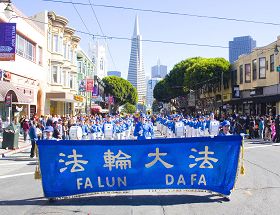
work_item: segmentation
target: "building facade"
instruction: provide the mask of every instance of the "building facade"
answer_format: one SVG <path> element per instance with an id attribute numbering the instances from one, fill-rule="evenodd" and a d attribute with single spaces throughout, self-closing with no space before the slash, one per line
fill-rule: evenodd
<path id="1" fill-rule="evenodd" d="M 107 76 L 107 63 L 106 50 L 105 46 L 98 41 L 94 42 L 96 43 L 90 43 L 89 46 L 89 56 L 92 60 L 93 64 L 97 65 L 95 66 L 94 75 L 98 76 L 101 80 L 102 79 Z"/>
<path id="2" fill-rule="evenodd" d="M 244 36 L 240 37 L 237 37 L 233 38 L 233 41 L 229 41 L 229 59 L 230 63 L 234 63 L 234 61 L 236 61 L 240 55 L 245 54 L 249 54 L 256 46 L 256 41 L 250 36 Z"/>
<path id="3" fill-rule="evenodd" d="M 114 76 L 121 77 L 121 72 L 119 71 L 108 71 L 107 74 L 109 76 Z"/>
<path id="4" fill-rule="evenodd" d="M 280 44 L 280 36 L 278 36 L 277 40 L 266 46 L 254 49 L 250 54 L 240 56 L 238 60 L 232 65 L 232 84 L 235 89 L 233 89 L 234 94 L 231 102 L 232 108 L 235 112 L 260 115 L 269 114 L 275 115 L 280 113 L 280 73 L 276 70 L 280 71 L 279 64 L 280 66 L 280 61 L 278 51 Z"/>
<path id="5" fill-rule="evenodd" d="M 36 15 L 32 18 L 41 22 L 38 24 L 43 31 L 45 36 L 45 41 L 47 45 L 47 53 L 46 57 L 48 60 L 48 72 L 45 105 L 45 113 L 47 114 L 70 115 L 75 113 L 74 107 L 74 103 L 79 101 L 74 100 L 74 97 L 77 93 L 77 47 L 80 41 L 80 38 L 74 34 L 75 30 L 67 26 L 68 22 L 69 22 L 67 18 L 58 15 L 52 11 L 49 12 L 45 11 Z"/>
<path id="6" fill-rule="evenodd" d="M 142 45 L 142 37 L 140 34 L 139 27 L 138 16 L 136 16 L 135 21 L 134 32 L 132 37 L 131 50 L 129 65 L 128 74 L 128 81 L 137 89 L 138 97 L 138 101 L 141 102 L 145 101 L 146 91 L 146 84 L 144 68 L 143 62 Z"/>
<path id="7" fill-rule="evenodd" d="M 151 69 L 151 77 L 154 78 L 165 78 L 165 77 L 167 74 L 167 66 L 163 65 L 161 65 L 160 60 L 158 60 L 157 65 L 153 66 Z"/>
<path id="8" fill-rule="evenodd" d="M 43 31 L 32 21 L 28 18 L 13 5 L 12 4 L 13 11 L 10 18 L 8 17 L 4 10 L 6 6 L 4 3 L 0 5 L 0 22 L 5 23 L 16 23 L 16 52 L 15 61 L 1 61 L 0 68 L 0 114 L 4 120 L 8 115 L 8 109 L 5 104 L 5 99 L 8 95 L 12 95 L 12 105 L 11 118 L 18 118 L 24 115 L 31 117 L 36 114 L 39 115 L 44 114 L 46 86 L 47 86 L 45 81 L 47 77 L 48 66 L 48 62 L 46 57 L 47 53 L 44 30 Z"/>
<path id="9" fill-rule="evenodd" d="M 87 92 L 86 89 L 86 80 L 89 79 L 94 80 L 94 76 L 95 66 L 89 56 L 87 56 L 85 52 L 80 48 L 78 48 L 77 53 L 78 74 L 78 79 L 76 84 L 78 85 L 78 92 L 76 98 L 83 102 L 77 103 L 75 105 L 75 112 L 78 113 L 88 113 L 91 106 L 91 104 L 92 92 Z"/>

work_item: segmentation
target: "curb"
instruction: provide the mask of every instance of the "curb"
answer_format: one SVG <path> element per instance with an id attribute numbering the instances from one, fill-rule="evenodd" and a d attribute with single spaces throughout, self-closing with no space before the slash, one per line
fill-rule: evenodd
<path id="1" fill-rule="evenodd" d="M 29 145 L 24 145 L 24 146 L 14 150 L 8 150 L 4 152 L 0 152 L 0 157 L 3 157 L 1 158 L 17 153 L 23 151 L 26 149 L 30 148 L 31 146 L 31 144 L 27 144 Z"/>

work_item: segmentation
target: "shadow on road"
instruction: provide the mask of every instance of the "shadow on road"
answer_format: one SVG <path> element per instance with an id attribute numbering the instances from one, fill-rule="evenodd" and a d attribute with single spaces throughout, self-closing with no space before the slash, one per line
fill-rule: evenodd
<path id="1" fill-rule="evenodd" d="M 201 196 L 191 195 L 162 195 L 154 196 L 148 195 L 126 196 L 99 196 L 83 197 L 75 198 L 61 199 L 50 201 L 44 197 L 27 199 L 15 200 L 0 201 L 0 206 L 25 205 L 48 205 L 55 206 L 53 205 L 62 206 L 69 205 L 73 206 L 80 205 L 97 205 L 102 206 L 117 205 L 130 206 L 153 205 L 164 205 L 162 206 L 169 205 L 187 204 L 196 203 L 208 203 L 217 202 L 221 203 L 227 200 L 221 196 L 213 194 Z"/>

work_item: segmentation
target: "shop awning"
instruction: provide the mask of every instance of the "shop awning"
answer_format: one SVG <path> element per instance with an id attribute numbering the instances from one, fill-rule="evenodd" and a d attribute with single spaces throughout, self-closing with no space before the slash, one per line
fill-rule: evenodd
<path id="1" fill-rule="evenodd" d="M 50 93 L 46 93 L 46 98 L 52 101 L 67 102 L 71 103 L 78 102 L 74 100 L 74 95 L 70 93 L 66 92 L 48 92 Z"/>
<path id="2" fill-rule="evenodd" d="M 4 102 L 6 97 L 7 93 L 9 93 L 13 95 L 12 98 L 12 102 L 15 103 L 24 104 L 28 104 L 32 102 L 31 99 L 22 92 L 15 87 L 12 83 L 4 81 L 0 81 L 0 101 Z"/>

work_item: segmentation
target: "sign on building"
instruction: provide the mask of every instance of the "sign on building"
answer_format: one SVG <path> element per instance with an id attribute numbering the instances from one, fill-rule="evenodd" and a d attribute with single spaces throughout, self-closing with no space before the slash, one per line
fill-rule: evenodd
<path id="1" fill-rule="evenodd" d="M 16 42 L 16 23 L 0 23 L 0 61 L 13 61 L 15 60 Z"/>
<path id="2" fill-rule="evenodd" d="M 88 92 L 92 92 L 93 91 L 94 81 L 93 79 L 86 79 L 86 91 Z"/>
<path id="3" fill-rule="evenodd" d="M 79 92 L 85 92 L 86 90 L 86 85 L 85 80 L 80 80 L 79 83 Z"/>

